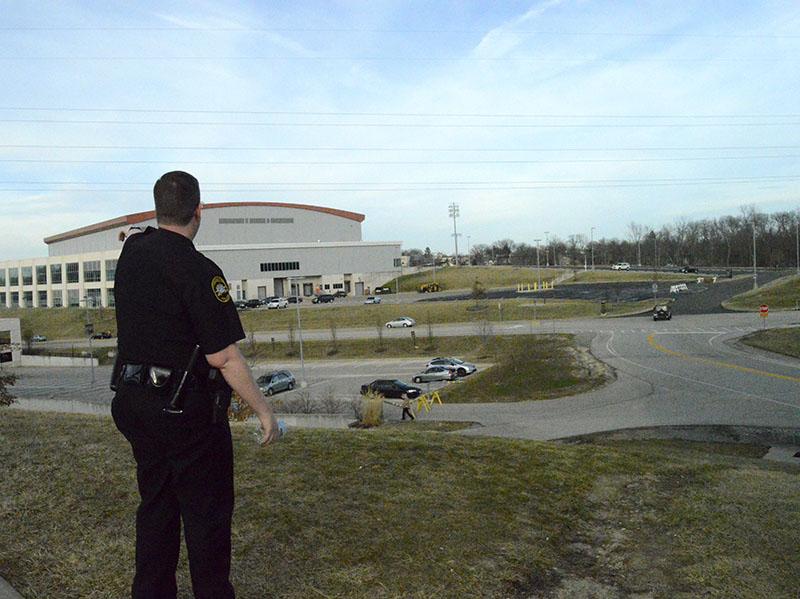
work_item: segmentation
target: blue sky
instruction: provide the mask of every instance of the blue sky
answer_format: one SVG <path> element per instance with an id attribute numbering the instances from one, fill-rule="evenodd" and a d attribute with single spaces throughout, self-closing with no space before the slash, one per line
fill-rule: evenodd
<path id="1" fill-rule="evenodd" d="M 452 248 L 448 203 L 460 204 L 460 247 L 507 237 L 520 241 L 594 231 L 596 237 L 625 237 L 631 220 L 654 227 L 676 221 L 738 213 L 741 205 L 754 204 L 763 212 L 800 208 L 800 5 L 796 2 L 595 2 L 588 0 L 551 0 L 539 2 L 16 2 L 0 0 L 0 260 L 46 254 L 45 236 L 120 215 L 152 208 L 151 184 L 165 170 L 184 169 L 199 177 L 205 202 L 246 200 L 291 201 L 365 212 L 365 240 L 403 239 L 405 247 Z"/>

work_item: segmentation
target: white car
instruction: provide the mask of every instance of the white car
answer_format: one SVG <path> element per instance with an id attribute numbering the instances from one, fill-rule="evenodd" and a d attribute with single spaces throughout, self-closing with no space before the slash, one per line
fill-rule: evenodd
<path id="1" fill-rule="evenodd" d="M 416 325 L 416 321 L 412 318 L 403 316 L 392 320 L 386 323 L 385 326 L 388 328 L 402 327 L 406 328 L 408 327 L 412 327 Z"/>
<path id="2" fill-rule="evenodd" d="M 466 376 L 475 372 L 476 372 L 477 368 L 474 364 L 465 362 L 455 357 L 437 357 L 427 363 L 427 368 L 440 367 L 453 371 L 460 377 Z"/>
<path id="3" fill-rule="evenodd" d="M 613 264 L 611 267 L 612 270 L 630 270 L 631 267 L 629 263 L 625 262 L 620 262 Z"/>
<path id="4" fill-rule="evenodd" d="M 369 296 L 365 299 L 364 304 L 380 304 L 381 302 L 381 297 L 377 296 Z"/>
<path id="5" fill-rule="evenodd" d="M 266 305 L 267 309 L 279 309 L 288 307 L 288 300 L 282 297 L 273 298 L 268 301 Z"/>

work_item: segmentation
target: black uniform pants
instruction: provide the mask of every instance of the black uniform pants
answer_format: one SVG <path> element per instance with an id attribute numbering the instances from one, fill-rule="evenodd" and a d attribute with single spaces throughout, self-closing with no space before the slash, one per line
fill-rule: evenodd
<path id="1" fill-rule="evenodd" d="M 231 552 L 231 522 L 234 502 L 233 481 L 233 455 L 230 429 L 226 418 L 211 425 L 211 400 L 207 394 L 198 392 L 188 394 L 185 413 L 178 415 L 165 413 L 162 408 L 168 402 L 142 386 L 122 385 L 113 400 L 112 413 L 117 427 L 131 444 L 137 467 L 137 478 L 141 500 L 136 519 L 136 571 L 132 587 L 132 599 L 175 599 L 177 592 L 175 573 L 180 549 L 181 518 L 183 523 L 195 599 L 229 599 L 235 596 L 229 579 Z"/>

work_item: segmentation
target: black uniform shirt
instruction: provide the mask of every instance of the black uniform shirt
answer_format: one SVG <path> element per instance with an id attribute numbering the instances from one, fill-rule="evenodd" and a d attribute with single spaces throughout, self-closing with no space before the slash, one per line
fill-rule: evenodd
<path id="1" fill-rule="evenodd" d="M 119 355 L 124 362 L 151 364 L 184 369 L 195 345 L 200 345 L 202 355 L 212 354 L 245 337 L 227 282 L 218 266 L 195 249 L 191 240 L 171 231 L 148 227 L 144 232 L 130 236 L 126 241 L 118 261 L 115 278 L 115 297 Z"/>

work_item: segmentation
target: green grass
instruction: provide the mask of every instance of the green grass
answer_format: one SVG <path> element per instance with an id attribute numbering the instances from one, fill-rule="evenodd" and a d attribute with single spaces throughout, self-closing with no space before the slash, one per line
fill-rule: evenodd
<path id="1" fill-rule="evenodd" d="M 736 296 L 723 303 L 724 308 L 735 310 L 758 311 L 761 304 L 767 304 L 771 310 L 792 310 L 798 307 L 800 300 L 800 277 L 796 275 L 782 277 L 758 288 Z"/>
<path id="2" fill-rule="evenodd" d="M 580 596 L 579 586 L 608 590 L 608 596 L 697 597 L 792 597 L 800 585 L 800 571 L 796 566 L 797 532 L 800 527 L 800 479 L 796 471 L 754 460 L 660 447 L 571 446 L 500 439 L 465 438 L 399 428 L 336 432 L 294 430 L 271 449 L 257 448 L 245 426 L 234 429 L 237 504 L 234 517 L 232 577 L 239 597 L 477 597 Z M 107 418 L 29 413 L 6 408 L 0 418 L 0 571 L 25 597 L 100 598 L 126 597 L 132 575 L 134 516 L 137 500 L 134 465 L 128 445 Z M 191 597 L 185 556 L 179 565 L 180 598 Z"/>
<path id="3" fill-rule="evenodd" d="M 655 280 L 662 281 L 690 282 L 696 280 L 696 276 L 677 273 L 665 273 L 659 272 L 654 279 L 654 272 L 638 271 L 612 271 L 608 270 L 592 271 L 581 271 L 575 271 L 575 276 L 564 284 L 587 283 L 641 282 L 651 282 Z"/>
<path id="4" fill-rule="evenodd" d="M 44 335 L 50 339 L 86 338 L 84 327 L 86 320 L 87 310 L 78 308 L 17 308 L 13 309 L 0 309 L 0 318 L 20 318 L 23 333 L 27 326 L 32 335 Z M 93 309 L 88 312 L 90 321 L 94 323 L 95 332 L 106 331 L 116 332 L 115 310 L 111 309 Z"/>
<path id="5" fill-rule="evenodd" d="M 584 350 L 578 348 L 572 335 L 534 335 L 521 336 L 493 337 L 467 358 L 493 362 L 493 367 L 476 373 L 454 384 L 448 385 L 442 392 L 443 400 L 448 403 L 471 403 L 519 401 L 548 399 L 582 392 L 605 383 L 608 376 L 604 368 Z"/>
<path id="6" fill-rule="evenodd" d="M 530 284 L 538 281 L 538 273 L 536 267 L 490 266 L 462 266 L 458 267 L 449 266 L 436 269 L 436 282 L 442 286 L 443 290 L 471 289 L 477 278 L 486 289 L 504 287 L 516 287 L 519 283 Z M 433 282 L 433 269 L 399 277 L 400 291 L 418 291 L 419 284 Z M 563 270 L 541 268 L 539 272 L 543 281 L 550 281 L 564 272 Z M 394 291 L 396 284 L 396 278 L 384 284 Z"/>
<path id="7" fill-rule="evenodd" d="M 740 341 L 745 344 L 753 347 L 798 358 L 800 358 L 800 328 L 796 327 L 790 328 L 768 329 L 751 333 L 741 338 Z"/>

